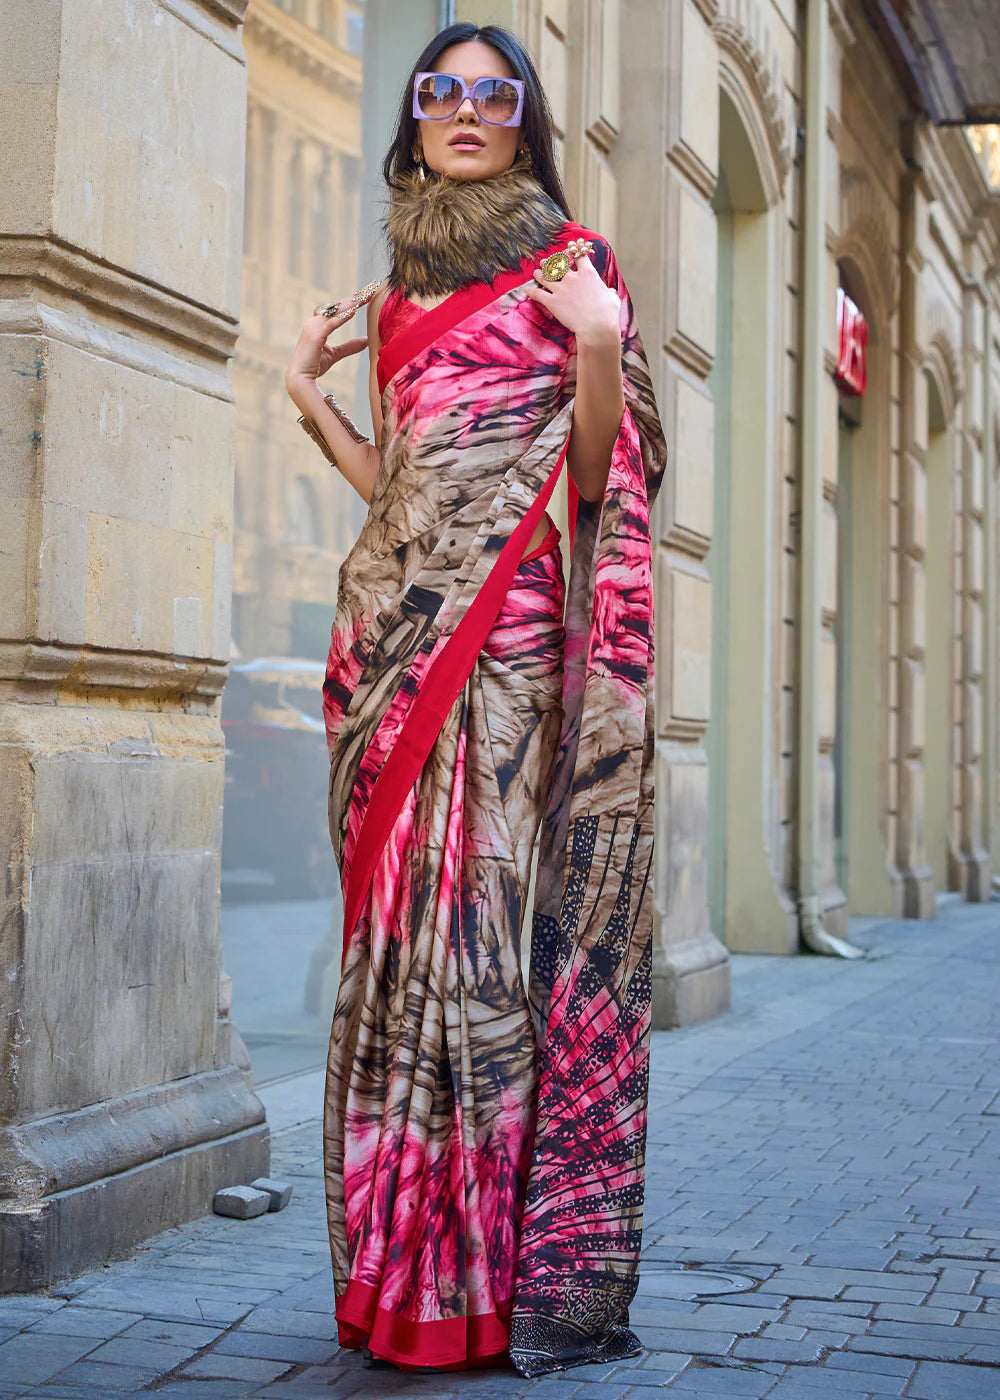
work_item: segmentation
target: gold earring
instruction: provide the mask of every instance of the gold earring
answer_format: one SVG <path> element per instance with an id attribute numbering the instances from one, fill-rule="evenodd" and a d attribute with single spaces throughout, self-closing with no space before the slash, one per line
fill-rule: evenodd
<path id="1" fill-rule="evenodd" d="M 412 147 L 411 154 L 413 159 L 418 165 L 419 178 L 422 183 L 427 179 L 427 172 L 423 160 L 422 148 L 418 148 L 416 144 Z"/>

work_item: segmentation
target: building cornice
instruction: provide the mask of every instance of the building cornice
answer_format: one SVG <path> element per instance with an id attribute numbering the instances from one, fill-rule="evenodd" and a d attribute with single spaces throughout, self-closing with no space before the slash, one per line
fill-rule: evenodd
<path id="1" fill-rule="evenodd" d="M 348 99 L 361 101 L 362 59 L 348 53 L 285 12 L 270 4 L 262 3 L 253 5 L 246 17 L 245 30 L 248 42 L 255 42 L 279 58 L 295 71 L 315 83 Z"/>
<path id="2" fill-rule="evenodd" d="M 240 29 L 249 0 L 159 0 L 160 6 L 178 20 L 215 45 L 230 57 L 241 63 L 245 62 L 240 37 Z"/>

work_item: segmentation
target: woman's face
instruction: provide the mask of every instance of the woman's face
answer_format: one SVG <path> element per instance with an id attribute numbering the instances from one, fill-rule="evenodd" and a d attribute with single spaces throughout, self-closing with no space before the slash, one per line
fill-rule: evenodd
<path id="1" fill-rule="evenodd" d="M 431 169 L 449 177 L 461 180 L 477 179 L 496 174 L 510 167 L 523 140 L 523 126 L 498 126 L 481 120 L 470 98 L 466 96 L 455 113 L 442 120 L 418 120 L 419 137 L 425 164 Z M 514 70 L 503 56 L 490 45 L 477 41 L 457 43 L 443 51 L 434 65 L 434 71 L 458 74 L 471 87 L 477 77 L 515 77 Z"/>

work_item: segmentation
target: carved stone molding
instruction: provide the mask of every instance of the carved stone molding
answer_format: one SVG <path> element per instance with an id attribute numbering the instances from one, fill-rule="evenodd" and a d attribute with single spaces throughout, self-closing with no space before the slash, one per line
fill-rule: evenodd
<path id="1" fill-rule="evenodd" d="M 244 28 L 247 37 L 269 51 L 307 79 L 349 100 L 361 102 L 362 60 L 345 52 L 291 16 L 272 7 L 255 7 L 248 12 Z"/>
<path id="2" fill-rule="evenodd" d="M 211 706 L 221 694 L 229 669 L 229 662 L 217 659 L 184 658 L 153 653 L 110 649 L 27 639 L 0 642 L 0 698 L 30 699 L 34 703 L 66 698 L 67 691 L 84 695 L 88 691 L 124 693 L 137 692 L 159 696 L 168 707 L 194 701 Z"/>
<path id="3" fill-rule="evenodd" d="M 951 420 L 964 391 L 964 381 L 961 356 L 957 347 L 960 342 L 960 329 L 957 337 L 954 315 L 940 298 L 936 298 L 929 303 L 927 310 L 927 338 L 925 366 L 933 374 L 939 390 L 946 420 Z"/>
<path id="4" fill-rule="evenodd" d="M 177 20 L 190 28 L 238 62 L 244 63 L 245 59 L 240 39 L 240 31 L 249 0 L 159 0 L 160 6 Z"/>
<path id="5" fill-rule="evenodd" d="M 242 23 L 247 11 L 249 0 L 197 0 L 208 12 L 214 12 L 234 26 Z"/>
<path id="6" fill-rule="evenodd" d="M 752 142 L 770 203 L 775 203 L 783 192 L 787 174 L 793 162 L 794 124 L 791 117 L 790 102 L 782 77 L 780 59 L 758 0 L 722 0 L 711 28 L 720 49 L 720 80 L 739 111 Z"/>
<path id="7" fill-rule="evenodd" d="M 866 291 L 876 311 L 877 332 L 882 334 L 898 303 L 900 282 L 899 265 L 889 214 L 865 171 L 857 167 L 842 169 L 840 184 L 841 216 L 841 235 L 833 241 L 833 254 L 837 260 L 849 258 L 857 265 L 864 279 Z"/>
<path id="8" fill-rule="evenodd" d="M 226 363 L 233 355 L 240 324 L 225 315 L 81 251 L 51 238 L 10 236 L 0 246 L 0 315 L 4 329 L 42 332 L 70 340 L 87 338 L 86 349 L 132 364 L 150 354 L 149 347 L 158 343 L 175 351 L 178 347 L 202 363 Z M 196 386 L 225 397 L 222 385 L 212 388 L 202 381 Z M 136 338 L 134 327 L 141 326 L 145 344 Z M 110 343 L 117 337 L 116 350 L 110 351 Z M 86 326 L 82 325 L 81 308 L 86 314 Z"/>

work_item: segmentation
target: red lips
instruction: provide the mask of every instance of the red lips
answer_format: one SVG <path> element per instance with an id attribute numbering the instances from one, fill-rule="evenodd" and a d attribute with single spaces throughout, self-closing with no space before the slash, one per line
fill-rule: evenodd
<path id="1" fill-rule="evenodd" d="M 449 145 L 464 144 L 474 144 L 481 147 L 485 144 L 480 138 L 468 133 L 463 133 L 455 136 L 449 140 Z"/>

